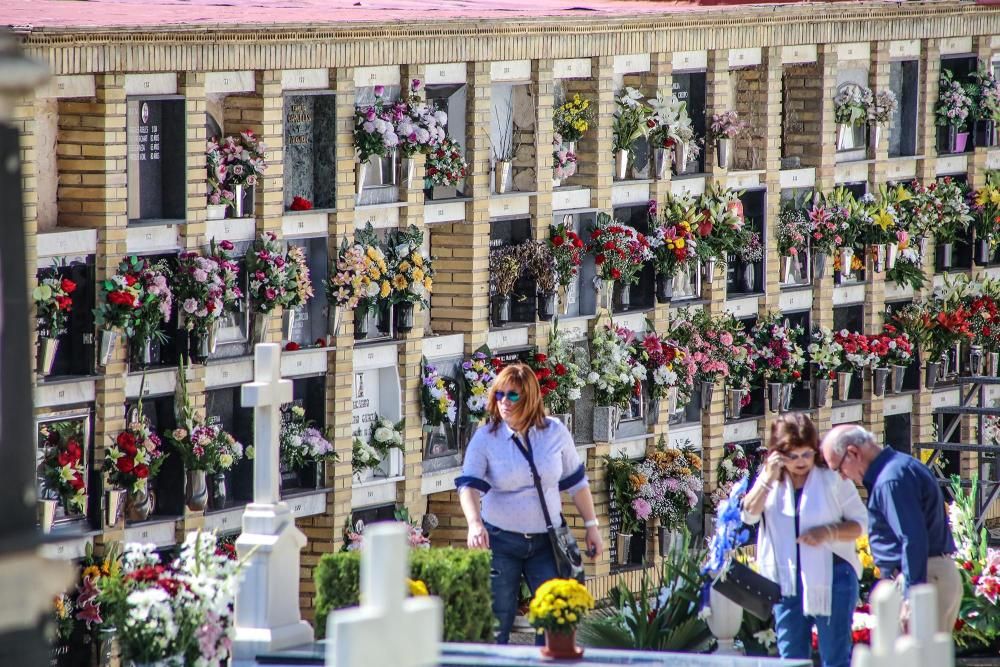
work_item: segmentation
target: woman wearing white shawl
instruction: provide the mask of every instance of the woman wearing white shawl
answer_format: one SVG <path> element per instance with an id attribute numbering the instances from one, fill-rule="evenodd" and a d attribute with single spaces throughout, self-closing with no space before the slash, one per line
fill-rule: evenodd
<path id="1" fill-rule="evenodd" d="M 854 484 L 828 468 L 818 449 L 818 434 L 812 421 L 803 414 L 785 414 L 772 423 L 767 458 L 757 479 L 743 501 L 743 520 L 750 525 L 760 522 L 757 541 L 757 563 L 761 574 L 780 584 L 782 596 L 774 611 L 778 650 L 782 658 L 807 659 L 811 657 L 812 628 L 815 623 L 823 667 L 850 667 L 852 644 L 852 619 L 859 595 L 859 580 L 862 570 L 855 548 L 855 540 L 867 531 L 867 512 Z"/>

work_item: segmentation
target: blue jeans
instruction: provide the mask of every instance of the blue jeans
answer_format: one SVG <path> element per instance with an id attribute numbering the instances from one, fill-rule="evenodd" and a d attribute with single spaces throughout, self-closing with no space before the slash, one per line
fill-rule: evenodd
<path id="1" fill-rule="evenodd" d="M 544 582 L 557 577 L 557 569 L 548 533 L 525 534 L 506 531 L 486 523 L 492 554 L 491 582 L 494 614 L 499 622 L 496 638 L 497 644 L 507 644 L 517 610 L 522 574 L 532 593 Z M 538 635 L 536 643 L 544 643 L 543 635 Z"/>
<path id="2" fill-rule="evenodd" d="M 857 576 L 851 564 L 841 561 L 834 564 L 833 571 L 831 616 L 806 616 L 803 612 L 801 592 L 801 581 L 795 596 L 782 597 L 774 609 L 778 651 L 781 657 L 788 659 L 810 659 L 812 655 L 811 632 L 814 623 L 817 629 L 819 649 L 823 667 L 850 667 L 853 644 L 851 630 L 853 614 L 859 598 L 859 585 Z"/>

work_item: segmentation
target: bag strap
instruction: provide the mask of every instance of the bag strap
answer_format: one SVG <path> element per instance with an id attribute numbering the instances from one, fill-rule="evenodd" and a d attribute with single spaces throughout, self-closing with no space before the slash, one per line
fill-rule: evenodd
<path id="1" fill-rule="evenodd" d="M 525 433 L 526 446 L 521 442 L 516 433 L 511 435 L 518 449 L 528 462 L 532 475 L 534 484 L 539 498 L 547 529 L 552 529 L 554 526 L 546 504 L 539 475 L 533 459 L 530 440 Z"/>

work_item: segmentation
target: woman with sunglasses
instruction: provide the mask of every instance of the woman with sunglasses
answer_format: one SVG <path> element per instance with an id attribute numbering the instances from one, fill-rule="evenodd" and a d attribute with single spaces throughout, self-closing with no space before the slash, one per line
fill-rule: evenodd
<path id="1" fill-rule="evenodd" d="M 774 609 L 778 648 L 781 658 L 808 659 L 812 656 L 811 633 L 814 623 L 817 628 L 819 651 L 823 667 L 848 667 L 851 662 L 853 613 L 859 599 L 859 580 L 862 570 L 855 548 L 855 540 L 867 531 L 867 512 L 853 483 L 828 468 L 819 450 L 817 429 L 804 413 L 782 415 L 772 423 L 765 462 L 755 482 L 743 500 L 743 521 L 759 525 L 757 537 L 757 561 L 761 574 L 780 584 L 782 597 Z"/>
<path id="2" fill-rule="evenodd" d="M 507 644 L 516 612 L 522 575 L 533 593 L 539 585 L 558 576 L 555 561 L 539 496 L 528 460 L 530 455 L 538 474 L 549 515 L 556 521 L 561 517 L 561 492 L 568 492 L 584 520 L 588 555 L 595 557 L 602 552 L 602 544 L 588 480 L 571 434 L 561 422 L 545 415 L 540 387 L 533 371 L 523 363 L 506 366 L 499 374 L 490 389 L 487 406 L 488 423 L 476 431 L 467 448 L 461 476 L 456 481 L 462 508 L 468 524 L 468 547 L 474 549 L 492 549 L 493 611 L 499 622 L 497 643 Z"/>

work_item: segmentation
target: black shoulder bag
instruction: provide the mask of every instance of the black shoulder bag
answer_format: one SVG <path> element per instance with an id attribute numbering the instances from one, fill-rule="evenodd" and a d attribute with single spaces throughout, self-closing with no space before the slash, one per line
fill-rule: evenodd
<path id="1" fill-rule="evenodd" d="M 529 465 L 541 505 L 556 563 L 557 574 L 560 578 L 575 579 L 580 582 L 584 582 L 584 571 L 582 563 L 582 556 L 571 530 L 563 521 L 559 527 L 554 526 L 545 501 L 540 478 L 533 460 L 530 442 L 526 434 L 527 449 L 520 441 L 515 434 L 513 437 L 518 449 L 525 457 Z"/>
<path id="2" fill-rule="evenodd" d="M 760 620 L 765 621 L 769 619 L 775 605 L 781 600 L 781 589 L 779 584 L 756 572 L 749 567 L 733 559 L 730 563 L 725 573 L 713 584 L 713 588 L 723 595 L 742 607 Z M 762 513 L 760 529 L 767 530 L 767 525 Z"/>

